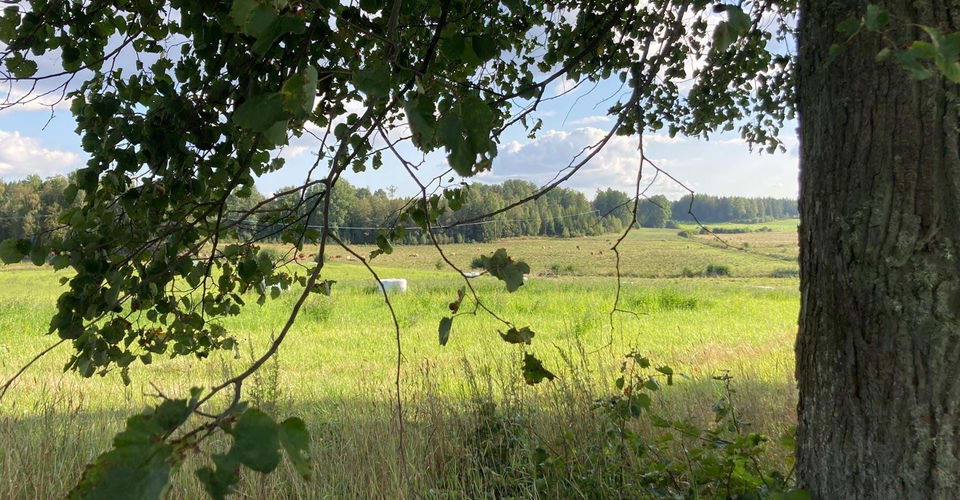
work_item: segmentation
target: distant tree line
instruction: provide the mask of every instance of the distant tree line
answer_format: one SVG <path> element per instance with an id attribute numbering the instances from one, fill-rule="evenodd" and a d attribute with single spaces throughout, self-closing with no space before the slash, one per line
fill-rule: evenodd
<path id="1" fill-rule="evenodd" d="M 6 182 L 0 181 L 0 240 L 8 238 L 24 238 L 43 233 L 55 233 L 61 225 L 58 220 L 61 213 L 68 205 L 65 200 L 64 191 L 68 183 L 67 178 L 60 176 L 43 179 L 36 175 L 31 175 L 21 180 Z"/>
<path id="2" fill-rule="evenodd" d="M 737 222 L 750 223 L 764 222 L 778 219 L 799 218 L 797 199 L 771 198 L 721 197 L 698 194 L 694 196 L 687 195 L 672 203 L 672 215 L 674 220 L 681 221 L 694 221 L 691 211 L 701 223 Z"/>
<path id="3" fill-rule="evenodd" d="M 433 234 L 442 243 L 488 241 L 506 237 L 530 236 L 575 237 L 621 231 L 631 222 L 634 203 L 626 193 L 612 189 L 598 191 L 592 202 L 580 191 L 558 187 L 533 201 L 502 214 L 447 229 L 438 228 Z M 68 178 L 60 176 L 43 179 L 34 175 L 21 180 L 0 183 L 0 238 L 27 237 L 40 233 L 58 231 L 60 213 L 69 206 L 63 193 L 68 183 Z M 372 190 L 340 180 L 334 188 L 329 224 L 344 241 L 355 243 L 373 243 L 380 229 L 399 224 L 409 227 L 413 224 L 398 221 L 398 216 L 412 200 L 383 189 Z M 696 195 L 692 209 L 701 222 L 757 222 L 798 216 L 796 200 L 767 198 L 721 197 Z M 277 192 L 292 191 L 258 208 L 258 214 L 246 218 L 238 232 L 238 237 L 273 240 L 278 228 L 270 215 L 293 212 L 303 216 L 301 220 L 319 229 L 324 224 L 312 203 L 323 188 L 316 185 L 304 190 L 282 189 Z M 475 219 L 504 206 L 533 195 L 539 189 L 534 183 L 518 180 L 509 180 L 499 184 L 472 184 L 462 189 L 462 206 L 456 211 L 440 218 L 440 226 Z M 636 211 L 636 225 L 643 227 L 672 227 L 675 221 L 691 221 L 689 195 L 672 202 L 661 194 L 641 201 Z M 254 189 L 233 195 L 229 199 L 227 217 L 240 218 L 266 198 Z M 430 243 L 430 237 L 417 228 L 411 228 L 403 239 L 408 243 Z"/>

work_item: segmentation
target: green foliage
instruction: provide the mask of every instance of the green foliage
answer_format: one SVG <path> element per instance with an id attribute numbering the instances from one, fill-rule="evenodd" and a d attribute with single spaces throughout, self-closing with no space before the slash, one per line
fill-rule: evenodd
<path id="1" fill-rule="evenodd" d="M 149 0 L 105 2 L 93 8 L 85 2 L 23 3 L 5 9 L 0 24 L 4 65 L 14 80 L 64 78 L 76 124 L 87 161 L 63 190 L 65 204 L 52 223 L 65 229 L 39 242 L 32 233 L 2 245 L 2 260 L 43 262 L 52 251 L 57 267 L 72 267 L 48 331 L 69 343 L 73 351 L 65 368 L 86 377 L 117 371 L 126 383 L 132 366 L 151 363 L 155 356 L 207 358 L 215 351 L 237 347 L 228 325 L 253 296 L 261 306 L 295 283 L 302 287 L 301 305 L 310 293 L 330 292 L 322 254 L 315 265 L 290 274 L 257 251 L 261 240 L 272 237 L 296 250 L 321 242 L 323 250 L 353 207 L 332 203 L 344 172 L 382 168 L 387 153 L 375 140 L 409 125 L 418 154 L 444 151 L 450 170 L 465 179 L 490 169 L 506 130 L 513 125 L 532 137 L 543 123 L 518 109 L 535 109 L 556 78 L 596 81 L 619 78 L 628 91 L 607 109 L 616 120 L 612 133 L 626 136 L 665 129 L 672 135 L 706 136 L 717 131 L 737 129 L 747 142 L 782 149 L 777 134 L 784 121 L 793 117 L 790 57 L 767 49 L 787 40 L 789 29 L 778 15 L 771 31 L 759 25 L 769 10 L 790 16 L 793 4 L 723 5 L 726 20 L 709 32 L 713 7 L 705 2 L 668 2 L 619 6 L 587 2 L 394 2 L 318 2 Z M 373 226 L 390 228 L 365 235 L 376 244 L 369 257 L 387 256 L 417 228 L 422 242 L 432 228 L 470 218 L 485 222 L 460 239 L 489 239 L 487 223 L 512 223 L 510 230 L 562 236 L 597 234 L 602 230 L 585 199 L 558 190 L 545 194 L 510 185 L 512 200 L 567 198 L 561 206 L 586 208 L 574 213 L 539 212 L 531 225 L 488 217 L 506 197 L 470 204 L 473 191 L 482 199 L 482 189 L 449 188 L 408 205 Z M 273 346 L 254 365 L 187 408 L 200 422 L 182 436 L 208 436 L 220 430 L 233 438 L 232 448 L 197 473 L 211 495 L 219 498 L 233 490 L 240 466 L 264 473 L 277 468 L 283 429 L 270 417 L 237 401 L 219 415 L 198 409 L 218 392 L 233 390 L 239 400 L 243 382 L 276 351 L 296 317 L 291 314 Z M 262 202 L 240 203 L 253 197 L 255 179 L 283 168 L 278 147 L 313 130 L 328 130 L 319 141 L 316 171 L 326 174 Z M 516 292 L 530 268 L 500 249 L 482 261 L 485 270 Z M 135 438 L 163 461 L 147 463 L 144 478 L 166 478 L 175 454 L 167 435 Z M 536 358 L 525 352 L 523 374 L 528 384 L 555 377 Z M 84 484 L 91 492 L 110 482 L 107 472 L 91 472 Z M 160 494 L 159 480 L 131 486 L 129 493 Z M 63 74 L 38 75 L 40 60 L 59 62 Z M 110 471 L 116 459 L 104 457 L 98 471 Z M 644 218 L 659 227 L 670 215 Z M 691 72 L 690 60 L 706 61 Z M 291 449 L 302 458 L 302 442 Z"/>
<path id="2" fill-rule="evenodd" d="M 504 282 L 508 291 L 513 292 L 524 284 L 524 275 L 530 273 L 530 268 L 524 261 L 514 261 L 507 253 L 506 249 L 500 248 L 491 256 L 481 256 L 482 267 L 491 275 L 499 279 Z"/>
<path id="3" fill-rule="evenodd" d="M 594 409 L 606 418 L 609 426 L 609 441 L 601 445 L 611 454 L 626 454 L 645 463 L 646 472 L 619 481 L 629 481 L 629 486 L 662 498 L 692 493 L 707 498 L 780 498 L 780 494 L 807 498 L 803 492 L 793 489 L 790 478 L 774 468 L 768 469 L 762 465 L 765 461 L 762 456 L 771 442 L 767 436 L 747 431 L 749 424 L 742 421 L 734 403 L 731 377 L 724 375 L 713 377 L 723 384 L 723 395 L 713 406 L 714 420 L 710 425 L 703 426 L 689 420 L 673 420 L 660 417 L 654 409 L 653 402 L 663 387 L 673 385 L 675 372 L 668 366 L 653 367 L 651 360 L 633 351 L 625 357 L 615 384 L 617 391 L 613 396 L 596 401 Z M 640 421 L 661 431 L 653 437 L 644 436 L 637 431 L 633 421 Z"/>
<path id="4" fill-rule="evenodd" d="M 705 276 L 709 277 L 730 276 L 730 267 L 726 265 L 714 264 L 709 264 L 706 268 L 704 272 Z"/>
<path id="5" fill-rule="evenodd" d="M 535 333 L 528 327 L 523 327 L 519 329 L 512 327 L 505 332 L 498 332 L 505 342 L 516 344 L 525 344 L 530 345 Z"/>
<path id="6" fill-rule="evenodd" d="M 576 266 L 572 264 L 568 264 L 552 263 L 548 268 L 550 272 L 555 275 L 565 275 L 563 274 L 571 275 L 576 274 L 578 270 Z"/>
<path id="7" fill-rule="evenodd" d="M 687 267 L 684 268 L 682 272 L 683 277 L 691 278 L 696 277 L 709 277 L 707 278 L 730 276 L 730 266 L 718 264 L 708 264 L 704 270 L 700 271 L 694 271 Z"/>
<path id="8" fill-rule="evenodd" d="M 234 439 L 232 445 L 226 453 L 213 455 L 213 467 L 206 466 L 197 470 L 196 474 L 211 497 L 220 499 L 231 493 L 239 480 L 240 466 L 244 466 L 256 472 L 267 473 L 271 472 L 280 464 L 282 447 L 288 458 L 302 477 L 309 480 L 310 474 L 309 456 L 310 436 L 303 421 L 295 417 L 278 424 L 269 416 L 258 409 L 250 408 L 236 416 L 233 425 L 224 430 Z"/>
<path id="9" fill-rule="evenodd" d="M 695 195 L 686 195 L 671 203 L 671 215 L 674 220 L 705 223 L 728 222 L 740 222 L 751 223 L 790 218 L 795 218 L 799 216 L 797 200 L 793 199 L 730 197 L 719 197 L 700 194 Z"/>
<path id="10" fill-rule="evenodd" d="M 135 499 L 160 499 L 167 488 L 171 471 L 177 468 L 182 461 L 183 447 L 168 442 L 167 438 L 185 422 L 191 411 L 190 404 L 187 400 L 166 400 L 152 409 L 128 419 L 125 430 L 116 435 L 113 441 L 113 449 L 99 456 L 94 463 L 88 466 L 78 484 L 69 494 L 69 498 L 88 499 L 128 498 Z"/>
<path id="11" fill-rule="evenodd" d="M 555 375 L 544 367 L 541 361 L 536 357 L 529 353 L 524 353 L 522 373 L 525 380 L 528 385 L 537 385 L 545 379 L 550 381 L 554 380 Z"/>
<path id="12" fill-rule="evenodd" d="M 441 346 L 446 345 L 449 339 L 450 333 L 452 327 L 453 317 L 445 317 L 440 320 L 438 329 L 439 339 L 439 343 Z"/>
<path id="13" fill-rule="evenodd" d="M 899 46 L 889 34 L 892 30 L 904 27 L 905 21 L 894 17 L 882 7 L 874 4 L 868 4 L 862 16 L 849 18 L 838 25 L 837 30 L 847 39 L 841 44 L 835 44 L 830 47 L 830 62 L 836 59 L 843 50 L 844 45 L 851 43 L 856 37 L 871 34 L 880 38 L 886 46 L 875 55 L 878 62 L 893 60 L 918 80 L 926 80 L 939 74 L 951 82 L 960 83 L 960 32 L 946 34 L 936 27 L 919 25 L 929 40 L 913 40 L 905 47 Z"/>
<path id="14" fill-rule="evenodd" d="M 794 268 L 780 268 L 775 270 L 771 272 L 770 276 L 776 278 L 795 278 L 799 277 L 799 270 Z"/>

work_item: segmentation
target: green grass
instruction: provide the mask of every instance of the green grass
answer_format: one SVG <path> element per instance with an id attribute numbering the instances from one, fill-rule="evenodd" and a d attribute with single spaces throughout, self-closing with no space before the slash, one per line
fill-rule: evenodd
<path id="1" fill-rule="evenodd" d="M 796 278 L 770 278 L 777 269 L 792 268 L 785 260 L 677 237 L 676 230 L 639 230 L 623 244 L 621 308 L 631 312 L 610 315 L 616 291 L 612 236 L 563 240 L 535 238 L 446 246 L 449 257 L 468 271 L 471 257 L 503 247 L 531 264 L 532 279 L 515 294 L 506 293 L 499 281 L 486 276 L 473 279 L 486 304 L 500 315 L 537 332 L 531 348 L 559 378 L 536 387 L 523 386 L 519 373 L 521 351 L 498 338 L 498 322 L 486 315 L 456 317 L 448 346 L 438 346 L 437 325 L 463 281 L 451 269 L 437 270 L 437 252 L 428 246 L 405 246 L 373 261 L 382 278 L 408 278 L 410 292 L 392 296 L 402 331 L 402 383 L 408 468 L 416 472 L 404 481 L 397 454 L 398 434 L 391 399 L 397 347 L 388 313 L 366 270 L 334 248 L 323 277 L 337 281 L 331 297 L 311 296 L 278 355 L 248 387 L 246 396 L 280 416 L 298 415 L 306 419 L 315 438 L 316 480 L 302 485 L 288 469 L 266 479 L 247 473 L 241 488 L 248 495 L 262 497 L 398 497 L 405 492 L 441 492 L 450 497 L 490 496 L 491 482 L 474 464 L 463 462 L 475 417 L 476 400 L 491 400 L 523 417 L 545 443 L 568 439 L 585 446 L 601 432 L 590 411 L 591 400 L 610 393 L 622 355 L 634 349 L 687 375 L 657 403 L 666 414 L 704 419 L 721 390 L 710 378 L 727 370 L 735 377 L 738 405 L 759 430 L 777 434 L 794 421 L 793 346 L 799 302 Z M 124 416 L 150 402 L 156 390 L 181 395 L 194 385 L 210 387 L 236 372 L 262 351 L 283 322 L 297 294 L 293 290 L 261 307 L 252 305 L 224 325 L 242 341 L 236 352 L 217 353 L 208 359 L 178 358 L 131 370 L 132 383 L 125 387 L 116 374 L 85 379 L 61 370 L 70 349 L 63 345 L 26 372 L 0 406 L 0 498 L 61 496 L 78 478 L 83 464 L 105 448 Z M 57 272 L 20 265 L 0 268 L 0 374 L 5 379 L 54 339 L 44 334 L 59 291 Z M 194 498 L 200 488 L 190 472 L 200 458 L 194 458 L 177 480 L 172 497 Z M 730 266 L 730 278 L 679 278 L 684 267 L 701 269 L 710 263 Z M 550 268 L 554 263 L 564 271 L 558 276 Z"/>
<path id="2" fill-rule="evenodd" d="M 735 222 L 713 223 L 704 223 L 704 226 L 711 228 L 722 228 L 726 229 L 739 228 L 747 228 L 756 231 L 765 227 L 770 229 L 774 232 L 782 232 L 796 234 L 800 221 L 799 219 L 780 219 L 758 223 L 739 223 Z M 697 224 L 684 222 L 680 224 L 682 229 L 698 230 L 701 228 Z"/>

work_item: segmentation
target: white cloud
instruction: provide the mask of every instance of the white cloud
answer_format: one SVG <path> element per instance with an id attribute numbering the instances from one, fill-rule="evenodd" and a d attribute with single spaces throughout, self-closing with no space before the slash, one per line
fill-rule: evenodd
<path id="1" fill-rule="evenodd" d="M 524 143 L 513 141 L 504 145 L 496 160 L 492 171 L 480 176 L 484 181 L 495 182 L 516 178 L 528 180 L 542 185 L 549 182 L 585 148 L 598 142 L 606 135 L 607 131 L 593 127 L 582 127 L 572 131 L 548 130 L 532 141 Z M 614 136 L 602 149 L 567 182 L 564 186 L 578 189 L 590 195 L 598 188 L 612 187 L 626 191 L 634 191 L 641 158 L 636 137 Z M 646 193 L 651 194 L 664 194 L 675 197 L 687 193 L 682 187 L 661 175 Z M 644 171 L 643 187 L 653 180 L 654 170 L 648 167 Z M 661 168 L 668 166 L 670 160 L 659 158 L 653 161 Z M 591 151 L 587 150 L 580 158 L 584 158 Z"/>
<path id="2" fill-rule="evenodd" d="M 662 174 L 654 179 L 655 169 L 645 166 L 641 188 L 652 182 L 647 195 L 664 194 L 671 199 L 687 194 L 685 186 L 702 193 L 718 195 L 767 196 L 795 197 L 797 192 L 797 159 L 795 155 L 750 153 L 746 146 L 734 147 L 729 143 L 710 142 L 680 137 L 672 138 L 665 134 L 648 134 L 645 138 L 646 155 L 658 166 L 678 180 L 683 186 Z M 514 141 L 502 144 L 492 170 L 477 177 L 484 182 L 501 182 L 507 179 L 523 179 L 542 185 L 551 182 L 583 149 L 600 141 L 608 132 L 595 127 L 581 127 L 571 131 L 547 130 L 534 140 L 524 142 Z M 637 137 L 613 136 L 605 147 L 563 185 L 583 191 L 589 197 L 598 189 L 610 187 L 629 193 L 634 191 L 641 159 Z M 590 153 L 588 149 L 580 158 Z"/>
<path id="3" fill-rule="evenodd" d="M 612 120 L 610 117 L 605 115 L 591 115 L 593 116 L 588 116 L 575 120 L 571 121 L 570 124 L 575 126 L 588 125 L 599 123 L 606 123 Z"/>
<path id="4" fill-rule="evenodd" d="M 554 85 L 553 88 L 554 96 L 558 96 L 572 91 L 578 86 L 578 82 L 574 80 L 564 78 L 560 78 Z"/>
<path id="5" fill-rule="evenodd" d="M 44 148 L 38 139 L 21 135 L 18 131 L 8 132 L 0 129 L 0 177 L 7 178 L 21 177 L 32 174 L 37 174 L 44 177 L 69 172 L 80 157 L 75 153 L 66 151 Z"/>
<path id="6" fill-rule="evenodd" d="M 29 93 L 23 91 L 16 88 L 8 88 L 0 93 L 0 115 L 31 111 L 40 111 L 49 112 L 54 111 L 69 110 L 72 100 L 66 97 L 61 90 L 44 96 L 42 91 L 36 91 Z"/>

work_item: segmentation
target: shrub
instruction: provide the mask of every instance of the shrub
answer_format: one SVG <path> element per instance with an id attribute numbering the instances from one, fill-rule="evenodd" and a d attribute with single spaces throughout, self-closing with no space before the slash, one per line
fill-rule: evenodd
<path id="1" fill-rule="evenodd" d="M 692 237 L 692 233 L 688 230 L 683 230 L 677 233 L 680 237 L 684 238 L 688 238 Z"/>
<path id="2" fill-rule="evenodd" d="M 779 460 L 783 453 L 769 453 L 776 442 L 790 455 L 794 449 L 792 431 L 775 441 L 751 430 L 735 405 L 732 377 L 724 373 L 713 378 L 720 386 L 720 396 L 712 408 L 715 417 L 705 425 L 691 419 L 678 420 L 665 418 L 658 413 L 659 394 L 674 383 L 675 372 L 668 366 L 656 366 L 647 358 L 632 351 L 621 364 L 619 376 L 609 394 L 596 400 L 591 408 L 603 430 L 591 444 L 576 447 L 565 442 L 540 444 L 535 438 L 524 439 L 520 444 L 528 449 L 538 490 L 548 490 L 556 496 L 598 498 L 623 497 L 623 491 L 631 491 L 638 498 L 808 498 L 803 492 L 795 489 L 789 472 L 791 459 Z M 503 426 L 501 417 L 492 419 L 495 425 L 484 428 L 507 435 L 490 448 L 502 451 L 509 442 L 510 426 Z M 527 476 L 507 467 L 503 475 Z M 507 449 L 516 457 L 517 452 L 508 445 Z"/>
<path id="3" fill-rule="evenodd" d="M 484 257 L 482 256 L 475 256 L 471 261 L 470 265 L 471 269 L 480 269 L 484 268 Z"/>
<path id="4" fill-rule="evenodd" d="M 669 220 L 665 223 L 664 227 L 670 229 L 679 229 L 680 227 L 678 223 L 673 220 Z"/>
<path id="5" fill-rule="evenodd" d="M 749 228 L 739 227 L 722 228 L 722 227 L 709 228 L 709 232 L 716 234 L 740 234 L 753 232 L 753 230 Z M 702 229 L 701 232 L 705 232 Z"/>
<path id="6" fill-rule="evenodd" d="M 709 264 L 705 270 L 704 275 L 708 277 L 729 276 L 730 274 L 730 270 L 729 266 L 723 265 L 713 264 Z"/>
<path id="7" fill-rule="evenodd" d="M 685 277 L 689 278 L 696 277 L 700 275 L 700 273 L 696 272 L 695 272 L 691 269 L 687 267 L 684 267 L 682 272 L 682 276 Z"/>
<path id="8" fill-rule="evenodd" d="M 793 268 L 780 268 L 771 272 L 770 276 L 776 278 L 792 278 L 799 277 L 799 269 Z"/>
<path id="9" fill-rule="evenodd" d="M 437 259 L 435 262 L 435 267 L 437 270 L 441 270 L 444 268 L 445 262 L 441 259 Z"/>
<path id="10" fill-rule="evenodd" d="M 258 252 L 258 257 L 264 257 L 275 263 L 279 261 L 284 258 L 284 254 L 276 248 L 266 247 L 261 247 Z"/>
<path id="11" fill-rule="evenodd" d="M 563 264 L 555 263 L 550 265 L 548 269 L 550 273 L 555 275 L 570 274 L 577 274 L 577 268 L 572 264 Z"/>

